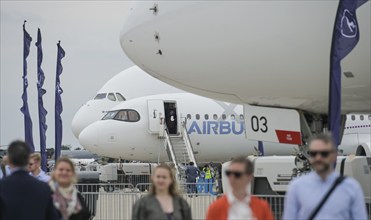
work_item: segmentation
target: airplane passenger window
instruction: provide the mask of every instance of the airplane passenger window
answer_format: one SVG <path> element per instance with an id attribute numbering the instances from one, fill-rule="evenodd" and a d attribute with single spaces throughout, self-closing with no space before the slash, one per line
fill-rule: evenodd
<path id="1" fill-rule="evenodd" d="M 362 120 L 364 120 L 364 116 L 362 115 L 360 115 L 360 120 L 364 121 Z"/>
<path id="2" fill-rule="evenodd" d="M 205 120 L 208 120 L 209 119 L 209 115 L 207 114 L 204 115 Z"/>
<path id="3" fill-rule="evenodd" d="M 224 114 L 222 114 L 222 119 L 225 120 L 226 120 L 226 115 Z"/>
<path id="4" fill-rule="evenodd" d="M 117 111 L 110 111 L 101 119 L 104 120 L 113 119 L 117 113 Z"/>
<path id="5" fill-rule="evenodd" d="M 371 122 L 371 115 L 369 115 L 368 118 Z"/>
<path id="6" fill-rule="evenodd" d="M 94 100 L 98 100 L 106 98 L 107 93 L 101 93 L 97 94 L 95 98 L 94 99 Z"/>
<path id="7" fill-rule="evenodd" d="M 191 119 L 191 114 L 187 114 L 187 119 L 191 120 L 189 119 Z"/>
<path id="8" fill-rule="evenodd" d="M 242 114 L 240 114 L 240 120 L 244 120 L 244 115 Z"/>
<path id="9" fill-rule="evenodd" d="M 231 117 L 231 120 L 235 120 L 235 115 L 233 114 L 229 117 Z"/>
<path id="10" fill-rule="evenodd" d="M 197 113 L 195 117 L 198 121 L 200 119 L 200 115 L 198 114 Z"/>
<path id="11" fill-rule="evenodd" d="M 355 115 L 352 115 L 351 118 L 354 122 L 355 119 Z"/>
<path id="12" fill-rule="evenodd" d="M 109 93 L 107 97 L 108 99 L 112 101 L 116 101 L 116 98 L 114 94 L 113 93 Z"/>
<path id="13" fill-rule="evenodd" d="M 217 120 L 218 118 L 217 114 L 214 114 L 213 117 L 214 120 Z"/>
<path id="14" fill-rule="evenodd" d="M 134 110 L 128 110 L 129 121 L 134 122 L 139 121 L 140 117 L 138 112 Z"/>
<path id="15" fill-rule="evenodd" d="M 126 100 L 120 93 L 116 93 L 117 100 L 120 101 L 126 101 Z"/>
<path id="16" fill-rule="evenodd" d="M 128 115 L 126 110 L 120 110 L 116 115 L 114 119 L 124 121 L 128 121 Z"/>

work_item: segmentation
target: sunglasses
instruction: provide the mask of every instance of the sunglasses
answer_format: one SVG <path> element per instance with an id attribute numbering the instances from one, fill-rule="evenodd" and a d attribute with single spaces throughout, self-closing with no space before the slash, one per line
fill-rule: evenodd
<path id="1" fill-rule="evenodd" d="M 327 158 L 330 154 L 332 151 L 308 151 L 308 155 L 309 153 L 310 157 L 315 158 L 318 154 L 323 158 Z"/>
<path id="2" fill-rule="evenodd" d="M 228 171 L 225 172 L 227 177 L 233 176 L 238 179 L 239 178 L 244 174 L 243 172 L 233 171 L 226 170 Z"/>

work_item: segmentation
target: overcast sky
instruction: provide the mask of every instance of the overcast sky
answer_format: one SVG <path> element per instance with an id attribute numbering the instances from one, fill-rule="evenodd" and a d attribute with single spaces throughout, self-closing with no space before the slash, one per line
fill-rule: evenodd
<path id="1" fill-rule="evenodd" d="M 22 28 L 23 20 L 28 20 L 26 27 L 33 39 L 29 58 L 28 75 L 29 85 L 28 90 L 29 106 L 33 122 L 33 132 L 35 148 L 39 149 L 39 143 L 36 74 L 36 47 L 35 47 L 37 28 L 41 28 L 43 40 L 42 44 L 44 53 L 43 68 L 46 78 L 44 88 L 48 91 L 44 96 L 44 106 L 48 110 L 47 121 L 48 126 L 47 135 L 47 147 L 54 147 L 54 94 L 57 42 L 61 39 L 61 44 L 66 52 L 66 56 L 62 61 L 64 68 L 61 78 L 61 86 L 64 91 L 62 97 L 64 109 L 62 116 L 64 128 L 63 144 L 70 144 L 75 147 L 79 146 L 77 139 L 73 136 L 70 126 L 73 116 L 82 104 L 93 97 L 101 86 L 117 73 L 133 65 L 130 60 L 126 57 L 119 44 L 119 33 L 130 5 L 128 1 L 77 1 L 5 1 L 1 0 L 1 61 L 0 80 L 1 84 L 0 109 L 0 145 L 8 145 L 13 139 L 24 139 L 23 116 L 19 109 L 23 106 L 21 97 L 23 85 L 22 78 L 23 36 Z"/>

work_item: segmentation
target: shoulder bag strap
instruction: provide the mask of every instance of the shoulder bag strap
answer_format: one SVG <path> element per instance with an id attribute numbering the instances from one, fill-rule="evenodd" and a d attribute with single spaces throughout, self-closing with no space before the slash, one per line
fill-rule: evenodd
<path id="1" fill-rule="evenodd" d="M 329 197 L 336 188 L 346 177 L 341 175 L 341 176 L 338 177 L 330 189 L 326 194 L 321 201 L 314 210 L 311 214 L 309 218 L 307 219 L 312 220 L 313 220 L 318 213 Z"/>

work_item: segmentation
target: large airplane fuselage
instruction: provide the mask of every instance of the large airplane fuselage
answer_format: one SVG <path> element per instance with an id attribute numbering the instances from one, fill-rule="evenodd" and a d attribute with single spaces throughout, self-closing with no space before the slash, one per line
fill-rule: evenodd
<path id="1" fill-rule="evenodd" d="M 241 105 L 232 104 L 213 100 L 195 95 L 186 93 L 179 93 L 177 94 L 167 94 L 137 98 L 127 101 L 116 106 L 110 110 L 112 112 L 125 109 L 135 111 L 139 114 L 139 120 L 131 122 L 110 119 L 97 121 L 83 130 L 79 138 L 81 144 L 87 149 L 95 153 L 100 155 L 131 160 L 150 161 L 168 161 L 169 159 L 165 149 L 165 143 L 164 139 L 159 138 L 159 133 L 152 130 L 160 121 L 159 117 L 164 116 L 164 110 L 159 108 L 166 103 L 172 103 L 176 105 L 176 114 L 174 114 L 177 122 L 176 135 L 180 133 L 181 125 L 181 121 L 186 121 L 186 128 L 195 154 L 196 160 L 200 162 L 217 161 L 226 161 L 238 155 L 245 156 L 257 153 L 258 146 L 258 142 L 249 140 L 245 137 L 250 134 L 245 134 L 245 124 L 243 118 L 243 109 Z M 369 137 L 370 122 L 367 116 L 363 123 L 368 126 L 360 128 L 348 123 L 349 129 L 345 131 L 342 145 L 339 148 L 343 154 L 347 154 L 354 153 L 359 141 L 364 142 L 353 135 L 348 137 L 347 135 L 354 134 L 365 133 L 363 138 Z M 297 145 L 283 144 L 264 142 L 264 155 L 290 155 L 296 153 Z M 154 101 L 161 104 L 157 106 L 151 106 Z"/>
<path id="2" fill-rule="evenodd" d="M 160 2 L 146 1 L 135 4 L 126 20 L 120 36 L 122 48 L 131 60 L 148 73 L 165 82 L 187 91 L 216 99 L 237 103 L 300 109 L 315 113 L 327 113 L 330 51 L 334 22 L 339 1 L 188 1 Z M 342 112 L 371 112 L 370 27 L 370 1 L 357 9 L 360 38 L 358 45 L 342 62 L 342 72 L 351 72 L 352 78 L 342 74 Z"/>

